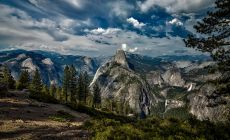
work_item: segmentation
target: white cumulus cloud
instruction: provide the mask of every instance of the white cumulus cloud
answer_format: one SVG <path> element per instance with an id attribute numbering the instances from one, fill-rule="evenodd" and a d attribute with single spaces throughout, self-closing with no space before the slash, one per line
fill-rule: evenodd
<path id="1" fill-rule="evenodd" d="M 182 26 L 183 24 L 179 19 L 175 18 L 170 21 L 168 23 L 173 25 Z"/>
<path id="2" fill-rule="evenodd" d="M 85 32 L 90 32 L 91 34 L 100 35 L 108 35 L 115 34 L 121 30 L 117 28 L 109 28 L 105 29 L 101 28 L 96 28 L 98 29 L 94 29 L 89 31 L 90 30 L 85 30 Z"/>
<path id="3" fill-rule="evenodd" d="M 136 28 L 140 28 L 139 29 L 146 25 L 147 24 L 145 24 L 141 22 L 140 22 L 132 17 L 131 17 L 127 19 L 127 22 L 131 24 Z"/>
<path id="4" fill-rule="evenodd" d="M 133 53 L 134 52 L 135 52 L 139 49 L 137 47 L 133 48 L 129 48 L 127 45 L 127 43 L 126 45 L 125 43 L 121 45 L 122 50 Z"/>

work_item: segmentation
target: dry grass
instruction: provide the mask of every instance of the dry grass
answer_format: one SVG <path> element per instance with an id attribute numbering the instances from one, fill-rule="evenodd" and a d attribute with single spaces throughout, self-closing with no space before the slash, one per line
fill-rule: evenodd
<path id="1" fill-rule="evenodd" d="M 87 120 L 90 119 L 88 115 L 76 112 L 62 105 L 54 104 L 50 104 L 38 102 L 34 100 L 28 99 L 25 93 L 13 93 L 16 95 L 14 96 L 0 99 L 0 139 L 66 139 L 88 139 L 89 135 L 88 131 L 81 129 L 81 125 Z M 61 117 L 62 121 L 55 120 L 50 116 Z"/>

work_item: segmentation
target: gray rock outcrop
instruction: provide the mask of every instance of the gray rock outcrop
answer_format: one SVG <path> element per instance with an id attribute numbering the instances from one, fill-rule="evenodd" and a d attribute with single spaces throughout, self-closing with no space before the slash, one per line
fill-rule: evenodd
<path id="1" fill-rule="evenodd" d="M 139 75 L 129 68 L 128 63 L 126 59 L 125 52 L 121 50 L 118 50 L 113 60 L 106 63 L 100 67 L 97 71 L 91 84 L 90 85 L 91 89 L 95 85 L 93 84 L 98 83 L 99 86 L 101 91 L 102 102 L 106 100 L 107 99 L 118 101 L 122 103 L 123 104 L 128 105 L 131 110 L 136 113 L 141 114 L 139 113 L 144 113 L 145 115 L 149 115 L 151 110 L 151 106 L 155 104 L 156 102 L 156 97 L 152 94 L 148 85 L 141 77 L 140 75 Z"/>
<path id="2" fill-rule="evenodd" d="M 188 95 L 190 109 L 190 113 L 197 117 L 200 120 L 209 120 L 213 122 L 222 121 L 226 121 L 229 119 L 230 115 L 230 99 L 226 97 L 219 95 L 218 95 L 214 93 L 215 87 L 215 85 L 211 84 L 206 84 L 202 86 L 197 93 L 194 93 L 189 96 Z"/>

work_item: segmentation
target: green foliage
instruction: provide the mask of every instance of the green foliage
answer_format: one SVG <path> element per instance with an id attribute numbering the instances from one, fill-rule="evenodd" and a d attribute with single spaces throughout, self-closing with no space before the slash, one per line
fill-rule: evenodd
<path id="1" fill-rule="evenodd" d="M 27 70 L 22 70 L 20 75 L 19 78 L 18 82 L 17 83 L 16 88 L 20 90 L 25 89 L 29 89 L 30 81 L 30 76 Z"/>
<path id="2" fill-rule="evenodd" d="M 0 65 L 0 97 L 5 96 L 6 96 L 7 89 L 7 85 L 5 84 L 4 79 L 3 68 L 1 64 Z"/>
<path id="3" fill-rule="evenodd" d="M 83 74 L 83 80 L 84 83 L 83 86 L 84 84 L 83 88 L 84 98 L 83 100 L 85 104 L 86 103 L 87 95 L 88 97 L 90 93 L 89 92 L 89 86 L 90 82 L 89 84 L 90 80 L 89 82 L 89 76 L 87 72 L 85 71 Z"/>
<path id="4" fill-rule="evenodd" d="M 93 88 L 93 101 L 94 107 L 96 107 L 97 108 L 101 106 L 101 96 L 100 89 L 98 83 L 95 83 L 94 87 Z"/>
<path id="5" fill-rule="evenodd" d="M 75 102 L 76 100 L 77 86 L 77 73 L 75 68 L 72 64 L 69 69 L 69 73 L 70 77 L 69 76 L 70 80 L 69 78 L 69 84 L 70 98 L 71 102 Z"/>
<path id="6" fill-rule="evenodd" d="M 12 75 L 11 76 L 11 72 L 10 69 L 6 66 L 4 66 L 3 73 L 3 81 L 6 85 L 8 89 L 15 89 L 15 85 L 16 83 Z"/>
<path id="7" fill-rule="evenodd" d="M 42 92 L 40 93 L 35 93 L 31 92 L 29 96 L 30 98 L 35 99 L 41 102 L 52 103 L 58 103 L 59 101 L 52 96 L 48 94 Z"/>
<path id="8" fill-rule="evenodd" d="M 49 94 L 49 87 L 47 85 L 43 85 L 42 91 L 41 92 L 45 94 Z"/>
<path id="9" fill-rule="evenodd" d="M 86 98 L 86 105 L 90 107 L 93 107 L 93 95 L 92 94 L 88 94 L 88 96 Z"/>
<path id="10" fill-rule="evenodd" d="M 56 94 L 57 90 L 56 86 L 53 84 L 50 85 L 49 93 L 52 97 L 56 98 Z"/>
<path id="11" fill-rule="evenodd" d="M 61 87 L 57 87 L 56 92 L 56 99 L 62 101 L 63 101 L 62 88 Z"/>
<path id="12" fill-rule="evenodd" d="M 141 120 L 130 122 L 122 122 L 118 120 L 105 118 L 98 119 L 93 119 L 85 123 L 83 128 L 87 129 L 92 132 L 92 139 L 101 140 L 119 139 L 120 140 L 125 139 L 123 140 L 130 139 L 150 140 L 157 139 L 224 139 L 229 139 L 230 137 L 229 133 L 230 128 L 227 126 L 230 124 L 212 124 L 208 122 L 203 122 L 193 119 L 185 121 L 183 120 L 179 120 L 171 118 L 165 119 L 153 118 L 149 118 Z"/>
<path id="13" fill-rule="evenodd" d="M 175 108 L 171 109 L 164 113 L 164 118 L 176 118 L 182 120 L 186 120 L 192 117 L 192 116 L 189 112 L 187 108 L 188 107 L 182 107 L 180 108 Z"/>
<path id="14" fill-rule="evenodd" d="M 63 81 L 62 82 L 63 90 L 63 94 L 65 98 L 65 102 L 67 103 L 68 102 L 67 98 L 68 99 L 69 85 L 70 74 L 69 73 L 69 66 L 66 66 L 64 70 Z"/>
<path id="15" fill-rule="evenodd" d="M 38 69 L 37 68 L 33 77 L 30 90 L 32 91 L 30 92 L 39 93 L 42 91 L 43 87 L 43 85 L 40 74 Z"/>
<path id="16" fill-rule="evenodd" d="M 173 87 L 169 89 L 167 93 L 167 98 L 170 99 L 183 99 L 187 94 L 187 89 L 182 87 Z"/>
<path id="17" fill-rule="evenodd" d="M 77 88 L 78 100 L 81 102 L 83 102 L 85 98 L 84 87 L 85 87 L 84 82 L 84 80 L 83 73 L 80 73 L 79 76 Z"/>
<path id="18" fill-rule="evenodd" d="M 57 114 L 50 116 L 49 117 L 50 119 L 55 121 L 62 122 L 70 121 L 74 119 L 75 117 L 72 115 L 68 113 L 61 110 L 57 112 Z"/>
<path id="19" fill-rule="evenodd" d="M 122 122 L 126 123 L 131 122 L 137 121 L 133 118 L 121 115 L 118 115 L 111 112 L 104 111 L 90 107 L 80 104 L 68 103 L 67 106 L 79 112 L 88 114 L 89 115 L 93 118 L 97 119 L 101 119 L 105 118 L 112 119 Z"/>
<path id="20" fill-rule="evenodd" d="M 197 37 L 193 35 L 189 35 L 188 39 L 184 40 L 185 43 L 187 47 L 189 47 L 194 48 L 203 52 L 207 52 L 210 53 L 211 57 L 217 62 L 218 66 L 218 70 L 222 73 L 222 77 L 220 78 L 218 86 L 221 86 L 215 92 L 218 94 L 226 94 L 230 95 L 230 87 L 228 86 L 224 86 L 225 84 L 229 85 L 230 81 L 230 42 L 229 38 L 230 34 L 230 1 L 228 0 L 216 0 L 215 5 L 215 10 L 212 12 L 208 12 L 208 15 L 202 21 L 197 23 L 194 27 L 196 30 L 200 35 Z"/>

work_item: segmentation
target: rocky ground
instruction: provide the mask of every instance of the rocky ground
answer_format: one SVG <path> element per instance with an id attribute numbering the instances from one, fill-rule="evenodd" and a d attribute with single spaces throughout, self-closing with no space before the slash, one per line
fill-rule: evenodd
<path id="1" fill-rule="evenodd" d="M 89 116 L 85 114 L 79 113 L 68 108 L 63 105 L 58 104 L 54 104 L 42 103 L 28 98 L 28 94 L 21 92 L 11 92 L 10 97 L 0 98 L 0 139 L 60 139 L 89 139 L 89 132 L 81 129 L 81 125 L 87 120 L 89 119 Z"/>

